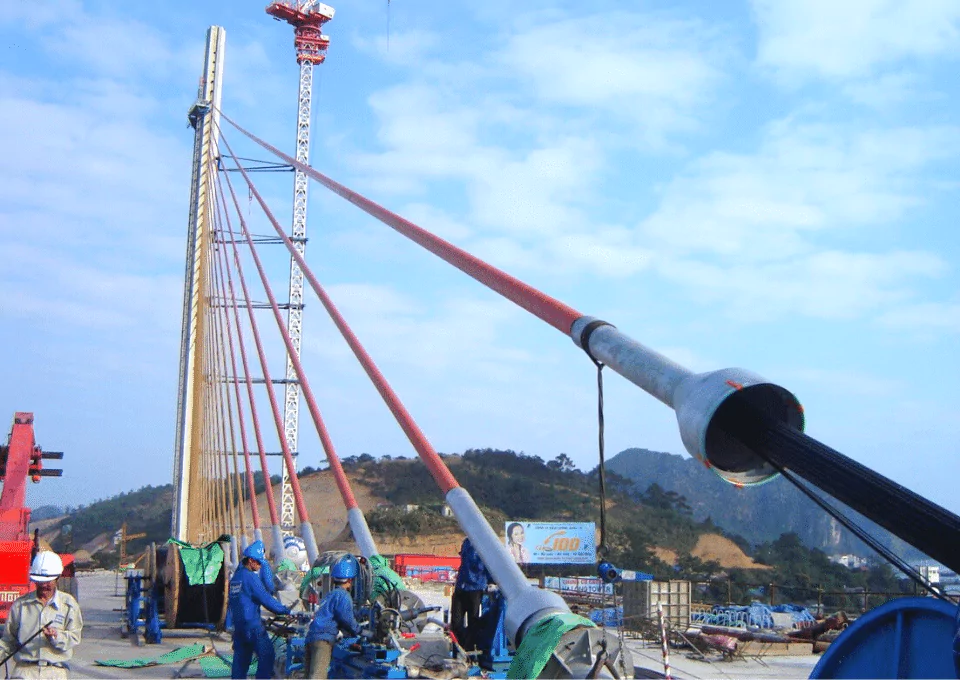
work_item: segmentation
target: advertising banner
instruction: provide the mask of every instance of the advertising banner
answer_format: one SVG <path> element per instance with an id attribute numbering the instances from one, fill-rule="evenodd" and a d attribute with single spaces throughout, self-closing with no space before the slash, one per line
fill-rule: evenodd
<path id="1" fill-rule="evenodd" d="M 596 562 L 595 523 L 531 522 L 505 522 L 504 541 L 515 561 L 520 564 L 592 564 Z"/>
<path id="2" fill-rule="evenodd" d="M 613 594 L 613 584 L 605 584 L 597 577 L 579 577 L 544 577 L 544 588 L 567 594 Z"/>

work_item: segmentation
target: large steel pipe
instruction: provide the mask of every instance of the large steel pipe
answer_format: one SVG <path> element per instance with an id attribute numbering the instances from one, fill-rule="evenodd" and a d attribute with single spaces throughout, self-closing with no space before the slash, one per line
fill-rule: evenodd
<path id="1" fill-rule="evenodd" d="M 732 397 L 747 402 L 760 412 L 791 429 L 802 431 L 804 426 L 803 409 L 796 397 L 786 389 L 744 369 L 732 368 L 696 374 L 624 334 L 612 325 L 585 315 L 573 323 L 570 334 L 573 341 L 590 355 L 675 410 L 682 440 L 689 453 L 712 469 L 725 480 L 740 486 L 762 483 L 778 475 L 777 470 L 767 460 L 736 437 L 713 425 L 715 417 L 722 404 Z"/>
<path id="2" fill-rule="evenodd" d="M 782 468 L 791 471 L 950 568 L 960 570 L 960 518 L 941 507 L 803 433 L 804 419 L 802 406 L 791 392 L 748 371 L 732 368 L 697 375 L 625 335 L 608 323 L 586 316 L 575 321 L 570 332 L 575 343 L 594 357 L 675 410 L 683 443 L 689 452 L 726 480 L 741 486 L 769 481 Z"/>

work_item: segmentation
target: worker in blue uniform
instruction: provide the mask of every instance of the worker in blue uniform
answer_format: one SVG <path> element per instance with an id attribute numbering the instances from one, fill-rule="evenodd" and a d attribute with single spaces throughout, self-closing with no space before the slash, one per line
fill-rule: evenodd
<path id="1" fill-rule="evenodd" d="M 358 636 L 361 628 L 355 618 L 351 591 L 353 583 L 359 572 L 358 562 L 351 556 L 346 556 L 331 567 L 330 573 L 334 586 L 319 604 L 305 639 L 306 647 L 308 678 L 327 678 L 334 644 L 341 630 L 348 636 Z"/>
<path id="2" fill-rule="evenodd" d="M 476 648 L 476 638 L 482 627 L 481 618 L 481 608 L 483 596 L 491 582 L 491 577 L 482 560 L 469 539 L 465 537 L 460 550 L 461 562 L 451 600 L 451 630 L 464 650 L 471 651 Z"/>
<path id="3" fill-rule="evenodd" d="M 278 589 L 278 581 L 271 567 L 268 559 L 263 560 L 259 573 L 262 582 L 269 595 L 276 596 Z M 261 545 L 261 550 L 263 550 L 263 543 L 258 541 Z"/>
<path id="4" fill-rule="evenodd" d="M 960 678 L 960 607 L 958 607 L 957 624 L 953 645 L 954 661 L 957 678 Z"/>
<path id="5" fill-rule="evenodd" d="M 261 606 L 276 614 L 289 614 L 291 610 L 267 592 L 258 572 L 266 561 L 263 544 L 257 540 L 244 551 L 241 565 L 231 579 L 229 590 L 229 608 L 234 626 L 233 645 L 234 652 L 231 673 L 231 678 L 239 679 L 246 678 L 253 655 L 257 655 L 258 663 L 256 678 L 261 679 L 272 678 L 275 655 L 274 647 L 263 625 L 261 618 Z"/>

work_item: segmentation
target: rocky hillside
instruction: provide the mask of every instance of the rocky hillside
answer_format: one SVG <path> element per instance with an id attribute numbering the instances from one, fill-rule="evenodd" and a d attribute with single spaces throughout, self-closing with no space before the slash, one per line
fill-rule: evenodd
<path id="1" fill-rule="evenodd" d="M 851 553 L 872 557 L 875 553 L 783 478 L 778 478 L 760 486 L 739 489 L 723 481 L 712 471 L 690 457 L 641 449 L 627 449 L 608 460 L 607 469 L 628 479 L 632 485 L 631 494 L 639 498 L 654 484 L 664 491 L 676 493 L 684 498 L 695 520 L 702 521 L 708 519 L 732 533 L 742 536 L 753 546 L 772 541 L 784 533 L 796 533 L 806 546 L 823 550 L 826 554 Z M 857 522 L 871 533 L 881 538 L 896 552 L 910 559 L 921 559 L 922 554 L 863 517 L 852 513 Z"/>

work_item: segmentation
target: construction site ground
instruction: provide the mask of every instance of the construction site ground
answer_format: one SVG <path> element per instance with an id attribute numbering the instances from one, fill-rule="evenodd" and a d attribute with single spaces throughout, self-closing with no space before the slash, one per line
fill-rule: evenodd
<path id="1" fill-rule="evenodd" d="M 201 642 L 227 655 L 231 654 L 231 642 L 228 634 L 213 634 L 200 630 L 164 630 L 162 644 L 143 644 L 141 635 L 139 645 L 119 635 L 124 583 L 111 571 L 82 572 L 79 576 L 80 599 L 84 620 L 83 642 L 76 651 L 71 667 L 71 678 L 161 678 L 186 677 L 202 677 L 198 663 L 152 666 L 133 669 L 114 668 L 96 665 L 96 660 L 152 658 L 176 649 Z M 722 660 L 718 657 L 707 661 L 693 659 L 685 650 L 671 650 L 671 671 L 674 678 L 704 679 L 709 678 L 808 678 L 819 657 L 808 653 L 796 655 L 748 654 L 733 660 Z M 633 656 L 636 677 L 662 677 L 664 669 L 659 644 L 628 637 L 626 642 Z M 419 593 L 426 604 L 449 607 L 449 596 L 440 583 L 411 583 L 411 589 Z"/>

